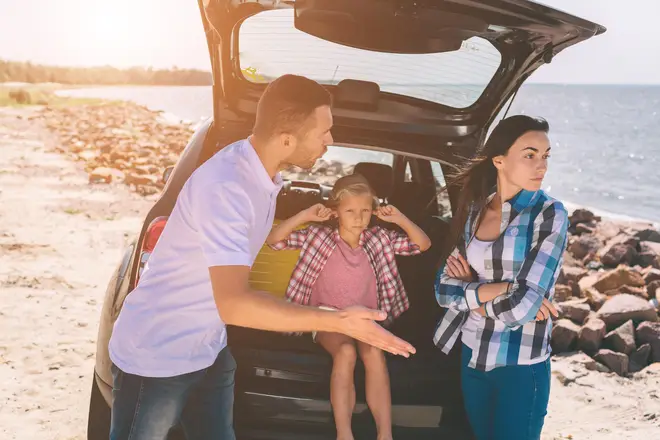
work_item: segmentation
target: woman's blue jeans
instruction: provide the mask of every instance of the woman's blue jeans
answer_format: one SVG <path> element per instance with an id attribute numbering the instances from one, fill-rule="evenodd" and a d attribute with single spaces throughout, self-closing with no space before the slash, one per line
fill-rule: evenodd
<path id="1" fill-rule="evenodd" d="M 551 367 L 549 360 L 532 365 L 516 365 L 500 367 L 486 372 L 467 367 L 473 350 L 463 344 L 462 356 L 461 381 L 467 415 L 474 434 L 477 440 L 536 440 L 540 439 L 549 400 Z"/>

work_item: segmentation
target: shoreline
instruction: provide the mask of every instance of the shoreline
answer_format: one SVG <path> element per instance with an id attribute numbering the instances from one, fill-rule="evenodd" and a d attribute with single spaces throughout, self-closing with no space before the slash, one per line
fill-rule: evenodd
<path id="1" fill-rule="evenodd" d="M 111 99 L 90 95 L 84 96 L 70 96 L 66 91 L 75 91 L 88 89 L 141 88 L 157 89 L 162 88 L 185 88 L 198 89 L 212 86 L 188 85 L 131 85 L 127 84 L 113 85 L 72 85 L 56 83 L 29 84 L 25 83 L 0 83 L 0 90 L 4 84 L 11 84 L 11 87 L 38 86 L 44 87 L 64 102 L 53 104 L 59 106 L 67 106 L 67 101 L 71 102 L 71 105 L 86 104 L 93 104 L 131 103 L 159 114 L 159 122 L 168 125 L 182 125 L 190 128 L 194 131 L 201 124 L 211 116 L 204 116 L 196 120 L 182 117 L 173 112 L 138 102 L 140 100 L 128 99 Z M 564 199 L 556 197 L 565 207 L 571 213 L 578 209 L 585 209 L 590 211 L 606 220 L 627 223 L 631 225 L 640 224 L 648 225 L 654 228 L 660 228 L 660 220 L 641 217 L 636 217 L 626 214 L 591 206 L 587 203 L 576 202 L 571 199 Z M 547 193 L 554 198 L 551 191 Z"/>

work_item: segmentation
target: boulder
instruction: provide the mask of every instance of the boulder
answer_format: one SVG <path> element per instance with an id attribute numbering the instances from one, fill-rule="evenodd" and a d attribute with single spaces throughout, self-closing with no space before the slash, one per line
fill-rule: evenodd
<path id="1" fill-rule="evenodd" d="M 635 373 L 640 371 L 648 365 L 648 361 L 650 357 L 651 352 L 651 348 L 650 344 L 644 344 L 637 349 L 634 353 L 630 355 L 629 362 L 629 369 L 631 373 Z"/>
<path id="2" fill-rule="evenodd" d="M 649 270 L 642 276 L 644 281 L 647 286 L 653 282 L 656 281 L 660 281 L 660 269 L 653 268 Z"/>
<path id="3" fill-rule="evenodd" d="M 562 284 L 567 284 L 571 281 L 577 283 L 583 278 L 588 275 L 588 271 L 583 268 L 579 267 L 572 267 L 564 265 L 561 270 L 558 278 L 557 283 Z"/>
<path id="4" fill-rule="evenodd" d="M 627 244 L 615 244 L 610 247 L 607 250 L 601 258 L 601 262 L 607 267 L 616 267 L 621 264 L 631 265 L 637 259 L 638 255 L 636 248 Z"/>
<path id="5" fill-rule="evenodd" d="M 580 327 L 568 319 L 559 319 L 553 326 L 551 336 L 551 345 L 553 352 L 557 354 L 565 352 L 573 351 L 575 347 L 580 329 Z"/>
<path id="6" fill-rule="evenodd" d="M 581 223 L 589 223 L 598 219 L 594 214 L 594 213 L 588 210 L 584 209 L 576 209 L 569 218 L 570 223 L 571 227 Z"/>
<path id="7" fill-rule="evenodd" d="M 620 225 L 615 222 L 611 221 L 603 221 L 597 224 L 596 231 L 596 235 L 600 237 L 605 241 L 607 241 L 621 234 L 621 229 Z"/>
<path id="8" fill-rule="evenodd" d="M 605 273 L 599 277 L 598 281 L 592 286 L 601 292 L 605 292 L 617 289 L 625 285 L 636 287 L 642 287 L 646 285 L 641 274 L 628 267 L 621 265 L 615 269 Z"/>
<path id="9" fill-rule="evenodd" d="M 640 298 L 647 299 L 649 298 L 647 288 L 645 287 L 635 287 L 624 285 L 617 289 L 605 292 L 605 295 L 609 297 L 614 296 L 620 294 L 628 294 L 640 297 Z"/>
<path id="10" fill-rule="evenodd" d="M 637 327 L 636 332 L 637 341 L 640 345 L 649 344 L 651 348 L 651 362 L 660 362 L 660 322 L 643 322 Z"/>
<path id="11" fill-rule="evenodd" d="M 634 235 L 641 241 L 644 241 L 660 243 L 660 231 L 653 229 L 647 229 L 639 231 Z"/>
<path id="12" fill-rule="evenodd" d="M 569 319 L 577 324 L 582 325 L 585 321 L 591 311 L 590 306 L 586 303 L 586 299 L 579 299 L 563 302 L 558 304 L 557 308 L 560 313 L 560 318 L 564 318 Z"/>
<path id="13" fill-rule="evenodd" d="M 570 286 L 559 284 L 555 284 L 555 290 L 553 299 L 557 302 L 563 302 L 567 301 L 572 298 L 573 294 L 573 290 Z"/>
<path id="14" fill-rule="evenodd" d="M 602 342 L 606 334 L 606 325 L 601 319 L 588 319 L 584 326 L 580 330 L 578 336 L 578 348 L 586 353 L 591 354 L 596 353 L 601 347 Z"/>
<path id="15" fill-rule="evenodd" d="M 606 335 L 604 342 L 606 347 L 614 351 L 628 355 L 632 354 L 636 350 L 635 339 L 635 328 L 631 319 L 624 324 Z"/>
<path id="16" fill-rule="evenodd" d="M 649 267 L 660 268 L 660 257 L 654 252 L 645 251 L 638 253 L 635 263 L 643 267 Z"/>
<path id="17" fill-rule="evenodd" d="M 657 312 L 649 302 L 635 296 L 627 294 L 622 294 L 609 298 L 597 312 L 598 317 L 604 321 L 608 329 L 613 329 L 625 323 L 626 321 L 631 320 L 635 323 L 646 321 L 657 321 L 658 317 Z"/>
<path id="18" fill-rule="evenodd" d="M 653 281 L 647 285 L 647 294 L 649 298 L 659 298 L 660 300 L 660 294 L 657 289 L 660 289 L 660 280 L 655 280 L 657 281 Z"/>
<path id="19" fill-rule="evenodd" d="M 660 255 L 660 243 L 649 241 L 642 241 L 640 244 L 640 251 L 643 252 L 652 252 L 656 254 L 656 255 Z"/>
<path id="20" fill-rule="evenodd" d="M 607 349 L 601 349 L 594 357 L 595 360 L 605 365 L 609 368 L 614 372 L 621 376 L 627 375 L 629 370 L 629 360 L 628 356 L 622 353 L 618 353 Z"/>
<path id="21" fill-rule="evenodd" d="M 582 223 L 575 225 L 575 234 L 579 235 L 584 234 L 593 234 L 596 230 L 595 228 L 583 223 Z"/>
<path id="22" fill-rule="evenodd" d="M 589 288 L 593 288 L 593 287 L 598 281 L 602 275 L 601 273 L 592 273 L 580 279 L 578 283 L 581 290 L 584 290 Z"/>
<path id="23" fill-rule="evenodd" d="M 576 258 L 580 260 L 584 259 L 591 252 L 595 253 L 601 248 L 602 244 L 601 240 L 594 236 L 590 235 L 583 235 L 572 241 L 568 248 L 569 252 Z"/>

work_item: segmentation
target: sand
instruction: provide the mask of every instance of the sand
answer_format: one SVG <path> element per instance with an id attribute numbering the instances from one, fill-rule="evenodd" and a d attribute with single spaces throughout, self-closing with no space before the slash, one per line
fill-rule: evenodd
<path id="1" fill-rule="evenodd" d="M 153 201 L 129 191 L 121 185 L 90 186 L 82 164 L 72 162 L 53 151 L 58 142 L 39 120 L 31 120 L 34 109 L 0 109 L 0 305 L 0 439 L 58 440 L 85 439 L 89 398 L 99 317 L 107 282 L 129 238 L 139 230 L 143 218 Z M 551 401 L 543 439 L 643 439 L 660 438 L 660 368 L 653 368 L 631 380 L 581 369 L 571 374 L 569 360 L 554 361 Z M 566 386 L 557 379 L 560 373 L 577 378 Z"/>

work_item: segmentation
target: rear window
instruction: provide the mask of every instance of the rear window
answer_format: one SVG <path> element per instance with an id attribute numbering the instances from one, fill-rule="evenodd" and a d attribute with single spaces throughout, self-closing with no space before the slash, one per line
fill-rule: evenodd
<path id="1" fill-rule="evenodd" d="M 469 107 L 477 101 L 501 64 L 501 56 L 497 49 L 487 40 L 477 37 L 466 40 L 459 51 L 433 54 L 395 54 L 374 52 L 349 47 L 326 41 L 295 29 L 293 22 L 293 9 L 265 11 L 250 17 L 241 26 L 239 32 L 239 53 L 241 70 L 245 79 L 252 82 L 265 83 L 286 73 L 302 75 L 324 84 L 336 84 L 345 79 L 351 79 L 376 82 L 383 91 L 426 100 L 457 108 Z"/>
<path id="2" fill-rule="evenodd" d="M 322 185 L 333 186 L 336 180 L 346 175 L 352 174 L 356 164 L 363 162 L 382 164 L 392 166 L 394 162 L 394 156 L 392 153 L 354 148 L 334 146 L 329 146 L 327 151 L 321 159 L 319 159 L 311 170 L 304 170 L 294 166 L 289 167 L 281 172 L 282 177 L 287 180 L 302 181 L 320 184 Z"/>

